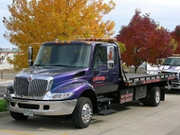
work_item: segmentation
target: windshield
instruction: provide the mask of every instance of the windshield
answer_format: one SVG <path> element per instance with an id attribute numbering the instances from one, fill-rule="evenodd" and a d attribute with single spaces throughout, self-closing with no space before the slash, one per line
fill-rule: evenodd
<path id="1" fill-rule="evenodd" d="M 41 46 L 34 63 L 34 66 L 57 66 L 74 67 L 88 67 L 89 65 L 91 51 L 91 47 L 90 45 L 76 44 L 61 44 L 63 45 L 55 44 L 45 44 Z"/>
<path id="2" fill-rule="evenodd" d="M 165 59 L 164 63 L 163 64 L 163 65 L 174 66 L 180 66 L 180 58 L 169 58 Z"/>

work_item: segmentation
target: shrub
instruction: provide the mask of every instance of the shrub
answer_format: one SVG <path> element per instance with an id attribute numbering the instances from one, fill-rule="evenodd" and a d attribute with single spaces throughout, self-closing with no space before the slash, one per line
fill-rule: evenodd
<path id="1" fill-rule="evenodd" d="M 5 102 L 4 100 L 0 100 L 0 112 L 6 111 Z"/>

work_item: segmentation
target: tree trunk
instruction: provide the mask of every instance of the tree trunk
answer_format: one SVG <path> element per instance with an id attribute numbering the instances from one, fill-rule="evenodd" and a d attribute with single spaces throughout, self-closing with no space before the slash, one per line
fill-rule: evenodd
<path id="1" fill-rule="evenodd" d="M 137 72 L 138 67 L 136 66 L 135 65 L 134 73 L 138 73 Z"/>

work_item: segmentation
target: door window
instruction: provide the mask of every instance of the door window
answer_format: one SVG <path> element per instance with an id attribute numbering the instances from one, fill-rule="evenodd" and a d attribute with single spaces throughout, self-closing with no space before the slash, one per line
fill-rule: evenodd
<path id="1" fill-rule="evenodd" d="M 93 67 L 93 69 L 96 69 L 101 66 L 106 66 L 107 60 L 107 54 L 106 47 L 102 46 L 98 46 L 96 49 L 94 56 Z"/>

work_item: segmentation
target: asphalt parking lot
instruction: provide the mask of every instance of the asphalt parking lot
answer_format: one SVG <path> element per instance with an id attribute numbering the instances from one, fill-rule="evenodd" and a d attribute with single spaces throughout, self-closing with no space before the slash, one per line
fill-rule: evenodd
<path id="1" fill-rule="evenodd" d="M 170 92 L 166 94 L 166 101 L 161 102 L 158 107 L 148 107 L 138 103 L 139 102 L 135 102 L 122 105 L 113 105 L 117 110 L 117 112 L 107 116 L 95 115 L 94 114 L 93 119 L 89 127 L 85 129 L 76 129 L 74 128 L 70 118 L 54 117 L 38 117 L 40 116 L 31 117 L 25 121 L 15 121 L 10 117 L 8 112 L 4 115 L 0 116 L 0 135 L 47 135 L 51 134 L 56 135 L 179 135 L 180 133 L 180 94 L 175 91 L 174 92 Z"/>

